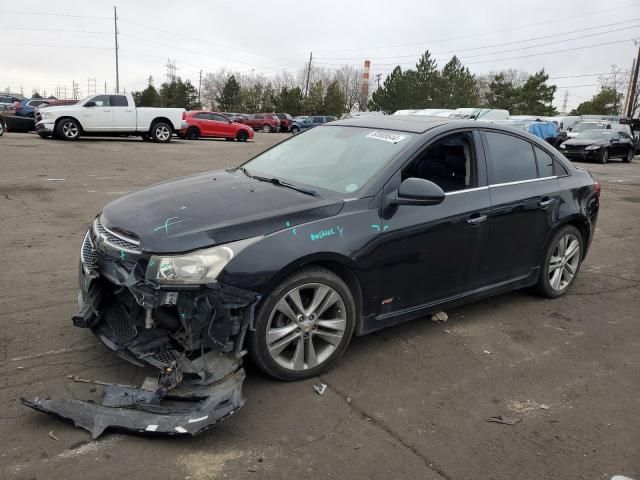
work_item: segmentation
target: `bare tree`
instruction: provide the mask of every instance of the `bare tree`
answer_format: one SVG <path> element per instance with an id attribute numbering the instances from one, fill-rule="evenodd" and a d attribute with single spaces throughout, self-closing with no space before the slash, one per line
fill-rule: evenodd
<path id="1" fill-rule="evenodd" d="M 362 85 L 363 69 L 355 67 L 351 65 L 344 65 L 334 73 L 334 80 L 337 81 L 345 99 L 345 110 L 350 111 L 357 105 L 361 104 Z M 365 100 L 364 107 L 361 105 L 361 109 L 367 106 Z"/>
<path id="2" fill-rule="evenodd" d="M 629 72 L 623 70 L 615 65 L 611 65 L 611 73 L 605 76 L 601 76 L 598 80 L 602 88 L 607 88 L 622 94 L 620 102 L 616 107 L 616 111 L 622 112 L 623 108 L 626 103 L 627 88 L 630 78 Z M 637 103 L 637 98 L 635 100 Z"/>

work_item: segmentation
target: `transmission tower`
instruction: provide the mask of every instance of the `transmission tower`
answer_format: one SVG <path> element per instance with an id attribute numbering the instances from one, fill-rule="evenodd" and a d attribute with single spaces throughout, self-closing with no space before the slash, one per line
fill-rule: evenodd
<path id="1" fill-rule="evenodd" d="M 96 78 L 88 78 L 87 81 L 87 95 L 95 95 L 97 92 L 97 82 Z"/>
<path id="2" fill-rule="evenodd" d="M 175 60 L 168 59 L 166 66 L 167 69 L 166 73 L 166 77 L 167 83 L 170 83 L 176 80 L 176 72 L 177 68 L 175 64 Z"/>

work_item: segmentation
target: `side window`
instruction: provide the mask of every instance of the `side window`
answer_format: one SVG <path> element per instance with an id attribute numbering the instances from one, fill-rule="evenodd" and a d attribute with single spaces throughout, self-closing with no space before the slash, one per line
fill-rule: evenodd
<path id="1" fill-rule="evenodd" d="M 406 169 L 402 172 L 402 179 L 413 177 L 429 180 L 441 187 L 445 192 L 449 192 L 473 188 L 476 184 L 476 173 L 475 168 L 476 162 L 473 136 L 471 132 L 465 132 L 449 135 L 428 146 L 425 150 L 421 151 Z"/>
<path id="2" fill-rule="evenodd" d="M 484 132 L 486 153 L 488 158 L 489 184 L 498 184 L 533 179 L 537 178 L 536 162 L 533 151 L 532 144 L 527 141 L 511 135 L 493 132 Z"/>
<path id="3" fill-rule="evenodd" d="M 92 101 L 99 107 L 106 107 L 110 106 L 110 97 L 107 95 L 99 95 L 101 96 L 97 96 L 90 100 Z"/>
<path id="4" fill-rule="evenodd" d="M 313 123 L 319 124 L 323 123 L 323 117 L 314 117 L 313 119 Z"/>
<path id="5" fill-rule="evenodd" d="M 227 118 L 221 115 L 217 114 L 211 114 L 211 120 L 218 121 L 226 123 L 228 123 Z"/>
<path id="6" fill-rule="evenodd" d="M 538 147 L 534 146 L 534 148 L 538 169 L 538 176 L 541 178 L 550 177 L 555 175 L 554 170 L 554 162 L 553 157 Z"/>
<path id="7" fill-rule="evenodd" d="M 110 97 L 110 105 L 113 107 L 127 107 L 128 105 L 128 101 L 126 96 L 120 95 L 113 95 L 111 96 Z"/>
<path id="8" fill-rule="evenodd" d="M 210 118 L 209 114 L 207 113 L 199 113 L 193 116 L 196 117 L 194 118 L 201 120 L 209 120 Z"/>

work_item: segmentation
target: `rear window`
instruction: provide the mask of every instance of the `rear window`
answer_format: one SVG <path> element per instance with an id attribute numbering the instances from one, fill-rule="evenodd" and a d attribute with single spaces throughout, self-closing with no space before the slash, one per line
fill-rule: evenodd
<path id="1" fill-rule="evenodd" d="M 121 95 L 113 95 L 111 96 L 110 97 L 110 106 L 115 107 L 127 107 L 128 105 L 128 101 L 126 97 Z"/>
<path id="2" fill-rule="evenodd" d="M 489 180 L 490 184 L 499 184 L 533 179 L 537 178 L 536 161 L 534 156 L 532 144 L 524 140 L 511 135 L 493 132 L 484 132 L 485 144 L 489 161 Z"/>

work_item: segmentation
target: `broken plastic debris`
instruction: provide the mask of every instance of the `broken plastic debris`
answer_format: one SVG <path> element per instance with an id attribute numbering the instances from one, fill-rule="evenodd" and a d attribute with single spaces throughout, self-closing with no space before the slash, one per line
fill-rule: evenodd
<path id="1" fill-rule="evenodd" d="M 63 181 L 66 179 L 62 178 L 47 178 L 47 181 Z"/>
<path id="2" fill-rule="evenodd" d="M 503 424 L 513 426 L 522 421 L 522 419 L 517 417 L 513 417 L 501 415 L 497 415 L 499 416 L 494 416 L 490 417 L 485 421 L 489 422 Z"/>
<path id="3" fill-rule="evenodd" d="M 431 316 L 431 321 L 438 322 L 445 322 L 448 320 L 448 316 L 444 311 L 440 311 L 438 312 L 437 312 Z"/>
<path id="4" fill-rule="evenodd" d="M 53 430 L 48 433 L 48 435 L 49 437 L 57 441 L 59 440 L 57 436 L 55 435 Z"/>
<path id="5" fill-rule="evenodd" d="M 487 354 L 491 354 L 491 352 L 487 350 L 484 350 L 483 353 Z"/>
<path id="6" fill-rule="evenodd" d="M 544 403 L 537 406 L 541 409 L 546 410 L 550 409 L 550 406 L 548 404 L 544 404 Z"/>
<path id="7" fill-rule="evenodd" d="M 323 395 L 327 387 L 327 385 L 323 383 L 317 383 L 313 385 L 313 389 L 315 390 L 318 395 Z"/>

